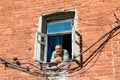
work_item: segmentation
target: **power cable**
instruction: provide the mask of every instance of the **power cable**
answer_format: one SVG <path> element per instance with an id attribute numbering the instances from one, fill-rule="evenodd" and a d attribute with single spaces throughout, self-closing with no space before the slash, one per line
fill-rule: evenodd
<path id="1" fill-rule="evenodd" d="M 77 21 L 78 21 L 83 24 L 90 26 L 103 26 L 110 25 L 114 23 L 116 22 L 114 21 L 110 21 L 109 23 L 103 24 L 93 24 L 84 22 L 78 19 L 73 19 Z"/>
<path id="2" fill-rule="evenodd" d="M 100 17 L 92 19 L 85 19 L 87 20 L 79 18 L 79 20 L 86 22 L 87 21 L 95 21 L 103 18 L 104 20 L 105 17 L 110 15 L 114 12 L 115 12 L 120 9 L 120 7 L 118 7 L 116 8 L 110 12 Z"/>
<path id="3" fill-rule="evenodd" d="M 115 11 L 119 10 L 119 7 L 114 10 L 103 16 L 98 18 L 92 19 L 84 20 L 80 18 L 76 19 L 73 20 L 78 21 L 83 24 L 91 26 L 103 26 L 110 25 L 116 22 L 117 21 L 111 21 L 105 24 L 101 24 L 91 23 L 92 22 L 90 21 L 94 21 L 98 20 L 103 19 L 107 16 L 108 16 L 113 13 L 114 15 L 115 16 L 114 12 L 115 14 Z M 89 21 L 90 23 L 88 23 Z"/>
<path id="4" fill-rule="evenodd" d="M 37 75 L 38 77 L 38 75 L 49 76 L 62 76 L 70 73 L 75 70 L 79 68 L 79 66 L 73 69 L 60 72 L 57 72 L 53 71 L 52 67 L 50 70 L 50 67 L 47 71 L 47 69 L 45 70 L 41 70 L 39 65 L 39 67 L 37 67 L 32 63 L 22 63 L 24 64 L 28 64 L 32 66 L 33 68 L 28 67 L 30 66 L 22 66 L 15 63 L 11 62 L 8 60 L 4 58 L 3 59 L 0 55 L 0 58 L 1 64 L 4 64 L 6 69 L 6 67 L 8 67 L 18 70 L 28 73 L 33 75 Z M 118 31 L 116 30 L 120 29 L 120 25 L 119 25 L 115 27 L 106 33 L 95 42 L 92 44 L 82 52 L 80 53 L 81 54 L 75 57 L 75 58 L 79 57 L 82 53 L 83 54 L 89 50 L 90 49 L 96 44 L 104 38 L 109 34 L 113 32 L 114 31 Z M 102 26 L 109 25 L 115 22 L 112 22 L 114 21 L 108 22 L 110 23 L 98 25 L 94 24 L 85 23 L 85 21 L 91 21 L 96 20 L 102 18 L 104 18 L 112 13 L 112 12 L 109 13 L 105 15 L 105 16 L 90 20 L 83 20 L 79 19 L 80 22 L 87 25 L 96 26 Z M 73 59 L 66 64 L 69 64 L 70 62 L 74 62 L 76 60 L 74 59 Z M 114 15 L 117 21 L 119 21 L 119 20 L 114 12 Z M 61 66 L 57 66 L 57 69 L 59 69 L 63 66 L 65 66 L 63 65 Z M 115 11 L 119 9 L 120 8 L 116 8 Z M 43 63 L 41 64 L 45 64 L 47 63 Z M 75 20 L 79 21 L 76 19 L 75 19 Z M 36 65 L 38 65 L 37 63 Z"/>
<path id="5" fill-rule="evenodd" d="M 40 68 L 36 68 L 36 67 L 32 65 L 34 68 L 31 68 L 23 66 L 18 65 L 8 61 L 9 60 L 3 59 L 5 58 L 0 57 L 0 62 L 1 60 L 4 65 L 5 63 L 5 67 L 10 67 L 14 69 L 20 70 L 21 71 L 26 72 L 30 74 L 38 75 L 42 75 L 46 76 L 44 75 L 49 76 L 60 76 L 65 75 L 71 73 L 74 69 L 64 71 L 60 72 L 56 72 L 51 70 L 52 69 L 46 70 L 40 70 Z M 89 50 L 90 49 L 96 44 L 110 33 L 119 29 L 120 27 L 120 25 L 119 25 L 115 27 L 105 34 L 99 39 L 94 43 L 90 45 L 87 49 L 80 53 L 83 54 Z M 69 63 L 75 60 L 76 59 L 73 59 L 69 62 L 67 63 Z M 78 56 L 74 57 L 76 58 L 80 56 L 79 54 Z M 58 68 L 59 69 L 61 66 L 58 67 Z M 76 67 L 76 69 L 78 68 L 80 67 Z M 31 71 L 33 72 L 30 72 Z"/>
<path id="6" fill-rule="evenodd" d="M 106 33 L 95 42 L 92 44 L 82 52 L 79 54 L 84 54 L 86 52 L 90 49 L 101 40 L 105 37 L 110 33 L 115 30 L 115 31 L 119 29 L 120 29 L 120 25 L 119 25 L 115 27 Z M 74 58 L 77 58 L 81 55 L 79 55 Z"/>

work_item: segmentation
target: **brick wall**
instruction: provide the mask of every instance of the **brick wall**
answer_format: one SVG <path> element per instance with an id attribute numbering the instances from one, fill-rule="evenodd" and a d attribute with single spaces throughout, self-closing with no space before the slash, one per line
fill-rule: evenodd
<path id="1" fill-rule="evenodd" d="M 115 11 L 119 19 L 120 13 L 119 15 L 120 10 L 119 6 L 120 2 L 119 0 L 71 0 L 1 0 L 0 3 L 0 52 L 0 56 L 1 56 L 5 58 L 10 58 L 17 57 L 21 59 L 29 59 L 27 58 L 33 59 L 34 55 L 34 50 L 35 32 L 39 28 L 35 25 L 39 23 L 38 22 L 39 17 L 43 14 L 57 12 L 61 11 L 62 9 L 67 10 L 71 10 L 76 9 L 77 16 L 80 20 L 77 20 L 77 30 L 82 36 L 82 50 L 84 51 L 88 46 L 96 41 L 104 34 L 114 27 L 118 25 L 117 23 L 112 23 L 116 20 L 113 15 L 113 11 Z M 106 37 L 98 43 L 91 49 L 84 54 L 83 53 L 83 58 L 84 64 L 82 69 L 78 69 L 78 70 L 70 74 L 70 79 L 74 79 L 87 80 L 120 80 L 120 75 L 119 77 L 120 71 L 119 72 L 120 66 L 120 33 L 119 35 L 120 31 L 119 29 L 106 44 L 102 51 L 93 54 L 97 54 L 91 57 L 90 56 L 90 61 L 87 60 L 90 55 L 94 52 L 107 37 Z M 0 64 L 0 80 L 36 80 L 45 79 L 39 76 L 35 76 L 22 72 L 12 69 L 7 68 L 5 71 L 3 64 Z M 76 65 L 75 63 L 74 66 Z"/>

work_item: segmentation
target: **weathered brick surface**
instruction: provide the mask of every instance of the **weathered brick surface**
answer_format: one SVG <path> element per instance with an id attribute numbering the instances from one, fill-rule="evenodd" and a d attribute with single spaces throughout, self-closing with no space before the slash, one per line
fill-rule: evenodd
<path id="1" fill-rule="evenodd" d="M 118 17 L 120 17 L 120 7 L 119 9 L 120 0 L 0 0 L 0 52 L 0 56 L 4 57 L 5 58 L 11 58 L 16 57 L 24 59 L 28 59 L 29 58 L 33 59 L 34 55 L 34 51 L 35 31 L 39 28 L 35 25 L 38 24 L 38 18 L 43 14 L 57 12 L 61 11 L 62 9 L 67 10 L 71 10 L 76 9 L 77 15 L 77 17 L 81 20 L 77 20 L 77 30 L 82 36 L 82 42 L 83 48 L 82 46 L 83 51 L 91 44 L 98 40 L 102 35 L 119 24 L 115 24 L 117 23 L 109 24 L 115 21 L 115 19 L 113 15 L 113 11 L 115 11 Z M 96 55 L 89 58 L 92 58 L 91 61 L 86 61 L 88 59 L 88 58 L 103 41 L 104 39 L 97 44 L 91 49 L 83 55 L 83 60 L 87 62 L 85 62 L 83 68 L 71 74 L 70 75 L 70 76 L 74 75 L 78 75 L 69 79 L 74 80 L 72 79 L 78 80 L 120 80 L 120 70 L 119 72 L 120 66 L 120 33 L 119 35 L 120 30 L 118 30 L 112 38 L 99 53 L 95 53 Z M 0 80 L 40 80 L 45 79 L 38 76 L 38 77 L 22 72 L 7 68 L 7 70 L 4 70 L 4 66 L 0 63 Z"/>

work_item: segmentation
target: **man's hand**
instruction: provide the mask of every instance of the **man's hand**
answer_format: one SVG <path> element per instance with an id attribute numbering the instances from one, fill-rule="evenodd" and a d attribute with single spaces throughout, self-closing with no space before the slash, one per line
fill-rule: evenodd
<path id="1" fill-rule="evenodd" d="M 62 61 L 62 59 L 59 55 L 57 58 L 56 56 L 56 63 L 58 61 Z"/>
<path id="2" fill-rule="evenodd" d="M 57 57 L 51 60 L 51 62 L 61 62 L 62 61 L 62 57 L 60 56 Z"/>

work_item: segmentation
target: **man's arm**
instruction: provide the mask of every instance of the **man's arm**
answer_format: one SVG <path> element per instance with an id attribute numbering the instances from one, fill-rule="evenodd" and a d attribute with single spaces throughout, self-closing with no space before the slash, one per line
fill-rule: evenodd
<path id="1" fill-rule="evenodd" d="M 62 59 L 59 55 L 58 57 L 56 53 L 55 50 L 52 54 L 51 60 L 49 61 L 54 62 L 58 62 L 62 61 Z"/>
<path id="2" fill-rule="evenodd" d="M 50 62 L 61 62 L 62 60 L 63 59 L 59 56 L 50 60 L 52 61 Z"/>

